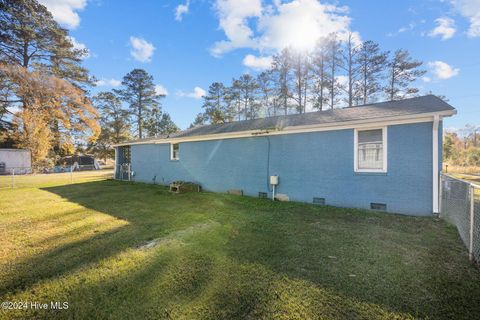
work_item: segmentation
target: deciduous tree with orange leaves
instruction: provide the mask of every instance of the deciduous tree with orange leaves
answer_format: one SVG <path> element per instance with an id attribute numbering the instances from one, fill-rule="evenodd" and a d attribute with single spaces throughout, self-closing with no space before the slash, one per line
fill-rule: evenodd
<path id="1" fill-rule="evenodd" d="M 100 131 L 98 123 L 98 114 L 87 95 L 87 88 L 93 84 L 93 80 L 81 63 L 83 57 L 87 54 L 86 50 L 75 48 L 67 30 L 60 27 L 46 7 L 33 0 L 0 0 L 0 69 L 1 113 L 7 114 L 14 124 L 14 130 L 11 134 L 17 146 L 31 150 L 34 164 L 46 158 L 51 152 L 58 153 L 63 149 L 71 149 L 73 137 L 92 141 L 96 139 Z"/>

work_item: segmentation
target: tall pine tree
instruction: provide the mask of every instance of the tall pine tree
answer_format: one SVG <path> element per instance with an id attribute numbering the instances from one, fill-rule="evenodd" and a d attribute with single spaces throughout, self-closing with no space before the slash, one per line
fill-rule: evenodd
<path id="1" fill-rule="evenodd" d="M 80 87 L 93 84 L 93 80 L 89 75 L 87 69 L 81 66 L 81 61 L 89 52 L 85 49 L 75 49 L 66 29 L 60 27 L 46 7 L 33 0 L 0 0 L 0 61 L 7 64 L 21 66 L 29 70 L 34 69 L 48 73 Z"/>
<path id="2" fill-rule="evenodd" d="M 372 41 L 365 41 L 360 48 L 357 57 L 356 62 L 359 67 L 359 78 L 356 83 L 354 92 L 356 104 L 366 104 L 373 101 L 375 97 L 382 89 L 383 74 L 387 65 L 388 52 L 382 52 L 378 44 Z"/>
<path id="3" fill-rule="evenodd" d="M 143 130 L 145 127 L 145 122 L 149 114 L 156 107 L 161 107 L 161 100 L 164 96 L 156 93 L 155 87 L 152 76 L 142 69 L 134 69 L 123 77 L 122 84 L 123 88 L 115 91 L 121 98 L 123 100 L 129 104 L 129 107 L 133 117 L 136 128 L 137 135 L 140 139 L 144 137 Z"/>
<path id="4" fill-rule="evenodd" d="M 326 104 L 328 99 L 326 95 L 326 90 L 328 85 L 327 72 L 327 68 L 326 59 L 327 61 L 325 39 L 319 39 L 312 53 L 312 78 L 313 76 L 312 94 L 313 108 L 317 109 L 321 111 Z"/>
<path id="5" fill-rule="evenodd" d="M 341 84 L 338 80 L 339 70 L 342 65 L 342 50 L 341 43 L 338 38 L 337 34 L 333 33 L 328 37 L 325 47 L 326 58 L 326 62 L 328 73 L 327 78 L 328 80 L 329 101 L 330 108 L 332 109 L 336 106 L 339 101 L 339 97 L 343 88 Z"/>
<path id="6" fill-rule="evenodd" d="M 400 100 L 418 93 L 418 88 L 409 86 L 427 72 L 418 68 L 424 63 L 412 58 L 407 50 L 400 49 L 395 51 L 394 55 L 388 63 L 387 85 L 385 88 L 385 94 L 389 100 Z"/>
<path id="7" fill-rule="evenodd" d="M 250 119 L 254 119 L 258 117 L 258 113 L 260 108 L 260 104 L 258 102 L 257 97 L 259 86 L 255 78 L 248 74 L 243 74 L 238 80 L 234 80 L 233 83 L 234 90 L 238 93 L 241 103 L 240 105 L 241 109 L 239 115 L 239 119 L 241 118 L 241 114 L 243 114 L 245 120 Z"/>
<path id="8" fill-rule="evenodd" d="M 228 91 L 224 84 L 220 82 L 214 82 L 209 86 L 207 94 L 203 98 L 204 101 L 202 107 L 204 110 L 205 115 L 208 121 L 213 124 L 229 122 L 233 120 L 233 114 L 231 109 L 231 105 L 229 99 Z"/>
<path id="9" fill-rule="evenodd" d="M 151 136 L 155 136 L 166 135 L 180 131 L 179 129 L 175 124 L 168 113 L 164 112 L 157 106 L 151 110 L 149 115 L 146 121 L 145 126 L 150 137 Z"/>
<path id="10" fill-rule="evenodd" d="M 283 110 L 285 115 L 287 115 L 290 108 L 290 104 L 289 99 L 291 95 L 291 52 L 287 47 L 278 54 L 273 57 L 272 72 L 273 73 L 274 85 L 276 89 L 276 95 L 279 100 L 279 107 Z"/>

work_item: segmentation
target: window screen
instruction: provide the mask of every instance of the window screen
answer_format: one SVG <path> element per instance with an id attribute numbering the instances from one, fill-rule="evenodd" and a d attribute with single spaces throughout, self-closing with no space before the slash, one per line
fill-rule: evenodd
<path id="1" fill-rule="evenodd" d="M 172 144 L 171 151 L 171 159 L 174 160 L 179 160 L 179 144 Z"/>
<path id="2" fill-rule="evenodd" d="M 123 163 L 131 163 L 131 151 L 130 146 L 124 146 L 121 148 L 123 155 Z"/>
<path id="3" fill-rule="evenodd" d="M 369 170 L 367 169 L 379 170 L 383 169 L 383 156 L 384 152 L 383 139 L 383 134 L 382 129 L 377 129 L 373 130 L 368 130 L 358 131 L 358 151 L 358 169 Z"/>

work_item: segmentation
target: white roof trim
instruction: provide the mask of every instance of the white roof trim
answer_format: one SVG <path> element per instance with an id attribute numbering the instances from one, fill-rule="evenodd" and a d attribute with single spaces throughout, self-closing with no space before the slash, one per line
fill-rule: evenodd
<path id="1" fill-rule="evenodd" d="M 433 122 L 434 116 L 447 117 L 456 114 L 456 110 L 446 110 L 446 111 L 399 116 L 379 118 L 346 121 L 342 122 L 324 123 L 320 124 L 299 126 L 292 126 L 286 127 L 281 130 L 272 131 L 270 130 L 253 130 L 203 135 L 180 137 L 164 138 L 154 139 L 146 141 L 130 142 L 121 143 L 113 145 L 114 147 L 131 145 L 146 144 L 159 144 L 189 142 L 226 139 L 262 136 L 267 136 L 302 133 L 337 130 L 350 129 L 375 126 L 382 126 L 403 124 L 427 122 Z"/>

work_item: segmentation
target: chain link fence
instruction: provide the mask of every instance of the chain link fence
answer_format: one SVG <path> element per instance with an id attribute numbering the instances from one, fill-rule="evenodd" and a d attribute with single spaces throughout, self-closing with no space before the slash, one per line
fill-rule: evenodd
<path id="1" fill-rule="evenodd" d="M 15 187 L 17 181 L 23 177 L 32 173 L 32 171 L 30 167 L 1 167 L 0 170 L 0 188 L 11 188 Z"/>
<path id="2" fill-rule="evenodd" d="M 440 217 L 451 223 L 457 227 L 460 236 L 462 240 L 469 252 L 470 259 L 480 263 L 480 186 L 451 176 L 446 174 L 441 174 L 441 198 Z"/>
<path id="3" fill-rule="evenodd" d="M 101 170 L 81 171 L 65 170 L 61 172 L 41 173 L 32 173 L 31 168 L 5 168 L 0 174 L 0 190 L 11 188 L 21 188 L 38 187 L 52 185 L 57 185 L 77 183 L 108 179 L 112 178 L 112 170 Z"/>

